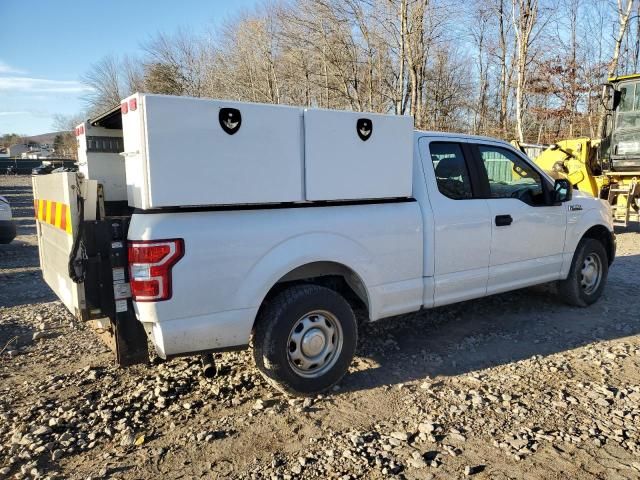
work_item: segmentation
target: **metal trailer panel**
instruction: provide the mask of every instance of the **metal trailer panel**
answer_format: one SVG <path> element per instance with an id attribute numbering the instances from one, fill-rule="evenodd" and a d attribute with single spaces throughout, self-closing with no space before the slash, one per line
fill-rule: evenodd
<path id="1" fill-rule="evenodd" d="M 96 218 L 97 182 L 80 178 L 76 173 L 56 173 L 42 176 L 34 176 L 32 180 L 33 184 L 34 205 L 36 209 L 37 240 L 39 248 L 40 264 L 45 281 L 60 299 L 70 312 L 79 318 L 86 307 L 83 284 L 77 284 L 72 281 L 68 272 L 69 256 L 72 249 L 74 234 L 78 231 L 79 213 L 78 193 L 84 198 L 84 216 L 88 221 Z M 64 225 L 61 218 L 67 208 L 69 213 L 65 216 L 64 224 L 70 221 L 71 225 Z"/>
<path id="2" fill-rule="evenodd" d="M 348 112 L 314 109 L 308 109 L 304 111 L 306 199 L 312 201 L 409 197 L 412 193 L 413 118 L 406 116 L 384 115 L 356 112 Z M 364 126 L 359 121 L 370 122 Z M 371 131 L 368 138 L 363 134 Z"/>
<path id="3" fill-rule="evenodd" d="M 126 111 L 122 116 L 124 136 L 126 172 L 129 205 L 143 209 L 176 206 L 275 203 L 303 201 L 303 109 L 294 107 L 145 94 L 136 94 L 123 101 Z M 242 117 L 237 129 L 224 130 L 223 123 L 224 109 L 237 109 Z"/>

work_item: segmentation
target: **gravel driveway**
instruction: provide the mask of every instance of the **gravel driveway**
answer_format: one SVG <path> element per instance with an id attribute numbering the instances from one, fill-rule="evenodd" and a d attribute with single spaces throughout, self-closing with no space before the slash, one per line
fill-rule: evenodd
<path id="1" fill-rule="evenodd" d="M 68 314 L 40 278 L 29 177 L 0 177 L 0 192 L 13 204 L 19 235 L 12 244 L 0 246 L 0 478 L 274 478 L 412 478 L 571 479 L 640 479 L 640 233 L 637 229 L 618 232 L 618 253 L 602 300 L 588 309 L 570 308 L 558 301 L 549 286 L 508 293 L 366 326 L 351 372 L 331 394 L 306 400 L 290 399 L 269 388 L 255 369 L 249 351 L 218 355 L 219 377 L 203 379 L 197 359 L 187 358 L 124 369 L 113 367 L 113 357 L 96 336 Z"/>

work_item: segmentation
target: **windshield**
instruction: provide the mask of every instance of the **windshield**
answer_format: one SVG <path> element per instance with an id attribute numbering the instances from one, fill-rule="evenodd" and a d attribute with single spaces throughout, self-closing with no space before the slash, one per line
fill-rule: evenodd
<path id="1" fill-rule="evenodd" d="M 623 129 L 640 128 L 640 82 L 622 84 L 619 89 L 620 95 L 620 100 L 617 108 L 616 123 L 615 130 Z"/>

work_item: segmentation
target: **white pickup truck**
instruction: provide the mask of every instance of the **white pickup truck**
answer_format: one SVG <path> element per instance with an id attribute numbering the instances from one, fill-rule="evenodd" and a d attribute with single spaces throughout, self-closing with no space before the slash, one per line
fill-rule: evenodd
<path id="1" fill-rule="evenodd" d="M 125 99 L 120 107 L 77 127 L 82 174 L 63 173 L 33 178 L 42 266 L 45 279 L 72 312 L 112 335 L 121 364 L 147 360 L 147 336 L 161 358 L 246 348 L 251 341 L 257 366 L 269 380 L 288 393 L 306 395 L 326 390 L 344 377 L 357 347 L 358 325 L 354 311 L 371 321 L 557 280 L 562 299 L 575 306 L 588 306 L 601 296 L 616 249 L 609 205 L 572 189 L 567 180 L 553 180 L 507 142 L 465 135 L 413 131 L 410 118 L 138 94 Z"/>

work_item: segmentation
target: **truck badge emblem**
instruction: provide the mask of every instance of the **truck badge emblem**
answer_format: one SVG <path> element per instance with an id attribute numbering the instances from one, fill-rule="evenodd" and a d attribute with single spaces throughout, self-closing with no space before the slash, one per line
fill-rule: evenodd
<path id="1" fill-rule="evenodd" d="M 579 205 L 569 205 L 569 210 L 572 211 L 579 211 L 583 209 L 581 205 L 577 204 Z"/>
<path id="2" fill-rule="evenodd" d="M 219 112 L 219 121 L 222 128 L 227 134 L 232 135 L 236 133 L 239 129 L 241 125 L 241 115 L 240 111 L 234 108 L 221 108 Z"/>
<path id="3" fill-rule="evenodd" d="M 366 141 L 371 137 L 372 131 L 372 124 L 371 120 L 365 118 L 357 119 L 356 129 L 357 133 L 361 140 Z"/>

